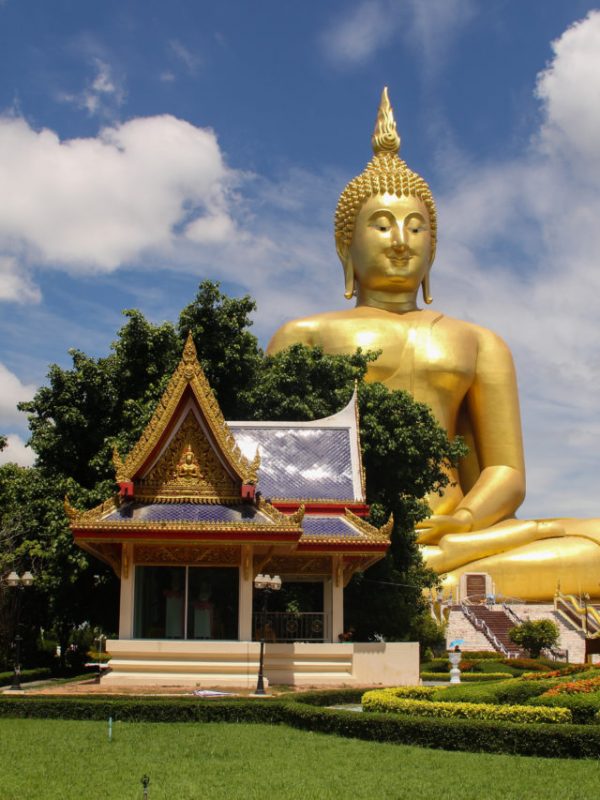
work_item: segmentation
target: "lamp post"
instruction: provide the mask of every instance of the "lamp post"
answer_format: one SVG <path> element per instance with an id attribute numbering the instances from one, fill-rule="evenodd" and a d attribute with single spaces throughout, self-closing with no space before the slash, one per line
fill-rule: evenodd
<path id="1" fill-rule="evenodd" d="M 264 682 L 264 659 L 265 629 L 267 621 L 267 614 L 268 598 L 271 591 L 280 591 L 282 584 L 280 576 L 276 575 L 272 577 L 269 575 L 258 574 L 253 582 L 256 589 L 263 592 L 262 623 L 261 630 L 259 668 L 257 687 L 255 693 L 257 695 L 265 695 Z"/>
<path id="2" fill-rule="evenodd" d="M 8 587 L 16 591 L 15 622 L 15 654 L 14 667 L 11 690 L 21 690 L 21 686 L 20 679 L 21 675 L 20 652 L 22 638 L 19 631 L 20 623 L 21 601 L 21 592 L 26 588 L 31 587 L 34 581 L 34 577 L 29 570 L 20 575 L 14 570 L 9 573 L 5 580 Z"/>

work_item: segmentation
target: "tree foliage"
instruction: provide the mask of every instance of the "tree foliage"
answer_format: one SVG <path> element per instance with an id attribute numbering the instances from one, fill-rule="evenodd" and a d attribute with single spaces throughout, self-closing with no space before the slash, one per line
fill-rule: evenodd
<path id="1" fill-rule="evenodd" d="M 556 645 L 560 636 L 558 628 L 556 624 L 550 620 L 528 620 L 513 628 L 509 632 L 509 637 L 514 643 L 528 651 L 532 658 L 538 658 L 543 649 L 550 648 Z"/>
<path id="2" fill-rule="evenodd" d="M 0 467 L 0 531 L 4 568 L 33 566 L 39 576 L 35 591 L 42 624 L 53 626 L 64 643 L 68 632 L 87 619 L 112 631 L 116 628 L 117 582 L 110 569 L 74 546 L 62 504 L 66 492 L 79 507 L 91 507 L 114 492 L 114 475 L 111 458 L 114 445 L 124 456 L 134 445 L 151 416 L 179 359 L 188 331 L 192 333 L 202 365 L 227 419 L 311 420 L 328 416 L 345 407 L 358 383 L 362 444 L 367 477 L 367 499 L 372 505 L 372 521 L 379 526 L 394 512 L 395 523 L 390 554 L 366 574 L 355 579 L 347 591 L 347 617 L 361 639 L 379 633 L 391 638 L 408 637 L 421 603 L 422 588 L 436 579 L 421 563 L 413 531 L 415 523 L 429 514 L 423 495 L 441 490 L 448 480 L 446 469 L 462 455 L 462 444 L 449 441 L 426 407 L 413 401 L 408 395 L 364 382 L 368 365 L 378 354 L 358 352 L 349 356 L 325 354 L 321 349 L 297 345 L 273 356 L 264 356 L 250 327 L 255 304 L 251 297 L 231 298 L 222 293 L 217 283 L 203 282 L 193 302 L 184 308 L 177 323 L 152 324 L 137 310 L 124 311 L 126 320 L 107 356 L 94 358 L 78 350 L 70 350 L 71 368 L 50 367 L 48 381 L 29 402 L 19 405 L 28 415 L 31 434 L 30 444 L 37 456 L 36 466 L 27 470 L 10 464 Z"/>

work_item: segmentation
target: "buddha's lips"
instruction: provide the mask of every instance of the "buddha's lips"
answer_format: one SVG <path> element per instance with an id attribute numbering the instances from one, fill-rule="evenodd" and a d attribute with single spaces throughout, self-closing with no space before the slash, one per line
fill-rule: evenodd
<path id="1" fill-rule="evenodd" d="M 409 263 L 411 256 L 406 256 L 402 257 L 398 256 L 388 256 L 390 262 L 395 266 L 405 266 Z"/>

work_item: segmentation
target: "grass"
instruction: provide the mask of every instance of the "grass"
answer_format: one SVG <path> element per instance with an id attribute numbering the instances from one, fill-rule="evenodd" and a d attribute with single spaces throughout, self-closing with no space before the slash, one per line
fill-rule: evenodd
<path id="1" fill-rule="evenodd" d="M 112 743 L 107 738 L 107 723 L 52 720 L 0 719 L 0 800 L 100 798 L 104 800 L 142 799 L 141 776 L 150 775 L 149 800 L 251 799 L 258 798 L 313 800 L 374 798 L 436 800 L 443 796 L 472 800 L 523 800 L 535 800 L 555 796 L 565 800 L 595 796 L 600 768 L 596 762 L 445 752 L 398 745 L 372 743 L 298 731 L 284 726 L 215 723 L 196 724 L 115 723 Z"/>

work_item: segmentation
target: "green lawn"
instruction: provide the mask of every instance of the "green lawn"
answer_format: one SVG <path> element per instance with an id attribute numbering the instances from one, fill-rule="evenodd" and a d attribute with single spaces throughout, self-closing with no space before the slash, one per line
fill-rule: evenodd
<path id="1" fill-rule="evenodd" d="M 244 724 L 199 724 L 115 723 L 112 742 L 107 741 L 107 723 L 52 720 L 0 719 L 0 800 L 38 799 L 117 800 L 142 799 L 141 775 L 150 775 L 149 800 L 162 800 L 284 798 L 319 800 L 372 798 L 428 800 L 453 797 L 458 800 L 543 799 L 559 797 L 563 800 L 593 797 L 597 790 L 600 768 L 597 762 L 444 752 L 390 744 L 380 744 L 298 731 L 287 727 Z"/>

